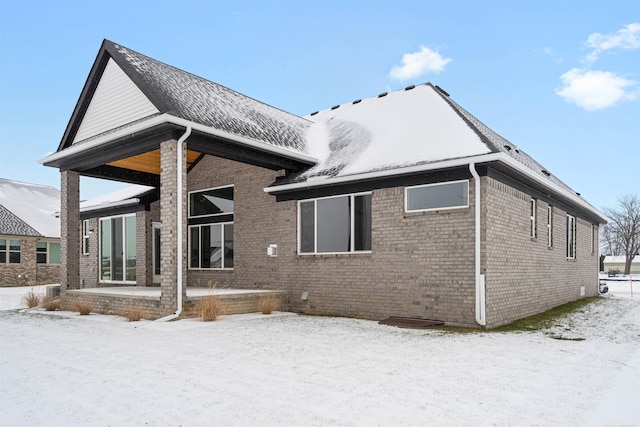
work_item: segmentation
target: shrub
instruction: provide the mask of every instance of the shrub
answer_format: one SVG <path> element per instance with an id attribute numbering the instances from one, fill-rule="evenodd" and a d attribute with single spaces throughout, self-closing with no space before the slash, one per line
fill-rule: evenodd
<path id="1" fill-rule="evenodd" d="M 90 303 L 86 302 L 75 301 L 72 305 L 72 309 L 77 312 L 81 315 L 86 315 L 90 314 L 92 308 Z"/>
<path id="2" fill-rule="evenodd" d="M 261 296 L 258 302 L 258 306 L 260 311 L 264 314 L 270 314 L 274 311 L 278 309 L 278 304 L 279 306 L 278 300 L 273 296 L 269 295 L 267 296 Z"/>
<path id="3" fill-rule="evenodd" d="M 124 315 L 130 322 L 138 321 L 142 319 L 142 312 L 139 308 L 133 307 L 127 311 Z"/>
<path id="4" fill-rule="evenodd" d="M 55 311 L 59 309 L 61 302 L 62 301 L 58 298 L 44 297 L 43 300 L 43 306 L 46 311 Z"/>
<path id="5" fill-rule="evenodd" d="M 24 303 L 26 304 L 28 308 L 33 308 L 39 306 L 41 301 L 41 295 L 34 289 L 30 289 L 25 295 L 23 298 Z"/>
<path id="6" fill-rule="evenodd" d="M 203 319 L 203 321 L 212 321 L 216 320 L 217 316 L 221 315 L 221 305 L 218 298 L 215 296 L 211 295 L 206 297 L 199 302 L 196 307 L 196 311 L 197 315 Z"/>

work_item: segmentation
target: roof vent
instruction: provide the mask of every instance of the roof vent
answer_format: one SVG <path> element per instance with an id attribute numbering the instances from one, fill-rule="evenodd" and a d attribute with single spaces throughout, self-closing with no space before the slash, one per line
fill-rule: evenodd
<path id="1" fill-rule="evenodd" d="M 546 171 L 548 170 L 542 169 L 542 171 L 541 171 L 544 175 L 549 176 L 551 175 L 550 172 Z"/>
<path id="2" fill-rule="evenodd" d="M 331 110 L 334 110 L 340 107 L 340 105 L 336 105 L 332 107 L 331 106 Z"/>
<path id="3" fill-rule="evenodd" d="M 389 92 L 384 92 L 378 95 L 378 98 L 385 97 L 388 93 Z"/>
<path id="4" fill-rule="evenodd" d="M 314 111 L 316 112 L 313 112 L 309 115 L 313 116 L 319 113 L 317 112 L 319 111 Z"/>
<path id="5" fill-rule="evenodd" d="M 512 147 L 508 145 L 504 145 L 504 147 L 507 151 L 511 151 Z"/>
<path id="6" fill-rule="evenodd" d="M 415 88 L 415 85 L 410 85 L 404 88 L 406 89 L 403 90 L 407 91 L 405 90 L 410 90 Z"/>
<path id="7" fill-rule="evenodd" d="M 356 99 L 358 100 L 355 100 L 351 103 L 353 104 L 357 104 L 361 102 L 362 100 L 360 99 Z"/>
<path id="8" fill-rule="evenodd" d="M 448 92 L 447 92 L 443 89 L 437 85 L 434 87 L 443 94 L 448 97 L 450 96 Z"/>

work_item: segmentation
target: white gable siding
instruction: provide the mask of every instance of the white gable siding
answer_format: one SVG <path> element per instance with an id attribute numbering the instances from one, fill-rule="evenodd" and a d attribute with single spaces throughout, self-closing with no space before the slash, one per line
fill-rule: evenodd
<path id="1" fill-rule="evenodd" d="M 73 142 L 74 143 L 148 116 L 157 113 L 157 109 L 135 84 L 128 77 L 113 60 L 110 58 L 87 110 Z"/>

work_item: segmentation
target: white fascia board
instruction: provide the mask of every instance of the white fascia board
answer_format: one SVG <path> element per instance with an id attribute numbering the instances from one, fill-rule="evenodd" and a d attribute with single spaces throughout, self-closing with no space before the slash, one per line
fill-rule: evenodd
<path id="1" fill-rule="evenodd" d="M 122 207 L 139 204 L 140 200 L 139 198 L 133 198 L 125 200 L 121 201 L 111 202 L 95 205 L 91 205 L 86 207 L 80 207 L 80 212 L 88 212 L 118 207 Z"/>
<path id="2" fill-rule="evenodd" d="M 478 164 L 498 161 L 521 173 L 554 193 L 562 196 L 591 213 L 605 223 L 609 221 L 606 216 L 577 195 L 564 189 L 520 163 L 503 152 L 449 160 L 422 165 L 345 176 L 331 177 L 324 179 L 312 179 L 302 182 L 269 187 L 263 189 L 267 194 L 280 192 L 306 189 L 364 180 L 417 173 L 462 166 L 472 163 Z"/>
<path id="3" fill-rule="evenodd" d="M 315 158 L 306 154 L 280 147 L 274 146 L 247 138 L 232 134 L 207 126 L 199 124 L 167 114 L 162 114 L 143 121 L 135 125 L 126 127 L 120 130 L 85 143 L 75 144 L 61 151 L 56 152 L 37 161 L 42 164 L 49 163 L 58 160 L 89 150 L 94 149 L 117 139 L 166 123 L 174 124 L 185 128 L 189 126 L 194 130 L 210 135 L 226 139 L 240 144 L 246 146 L 312 165 L 318 164 L 318 160 Z"/>

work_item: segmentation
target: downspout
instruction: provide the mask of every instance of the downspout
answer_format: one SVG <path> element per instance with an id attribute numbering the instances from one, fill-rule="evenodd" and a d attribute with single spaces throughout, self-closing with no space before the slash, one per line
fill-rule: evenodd
<path id="1" fill-rule="evenodd" d="M 481 205 L 480 182 L 480 177 L 476 170 L 474 161 L 469 164 L 469 169 L 474 179 L 475 195 L 475 292 L 476 296 L 475 307 L 475 314 L 476 322 L 482 326 L 486 326 L 486 315 L 485 311 L 486 307 L 485 298 L 485 277 L 481 273 Z"/>
<path id="2" fill-rule="evenodd" d="M 183 267 L 183 237 L 182 228 L 183 218 L 182 211 L 183 207 L 182 200 L 183 193 L 182 186 L 182 179 L 184 164 L 182 157 L 182 144 L 190 135 L 192 130 L 191 126 L 187 126 L 184 134 L 177 140 L 177 187 L 176 220 L 178 233 L 177 250 L 177 308 L 175 313 L 156 320 L 163 322 L 172 320 L 180 316 L 183 310 L 183 277 L 182 273 Z"/>

